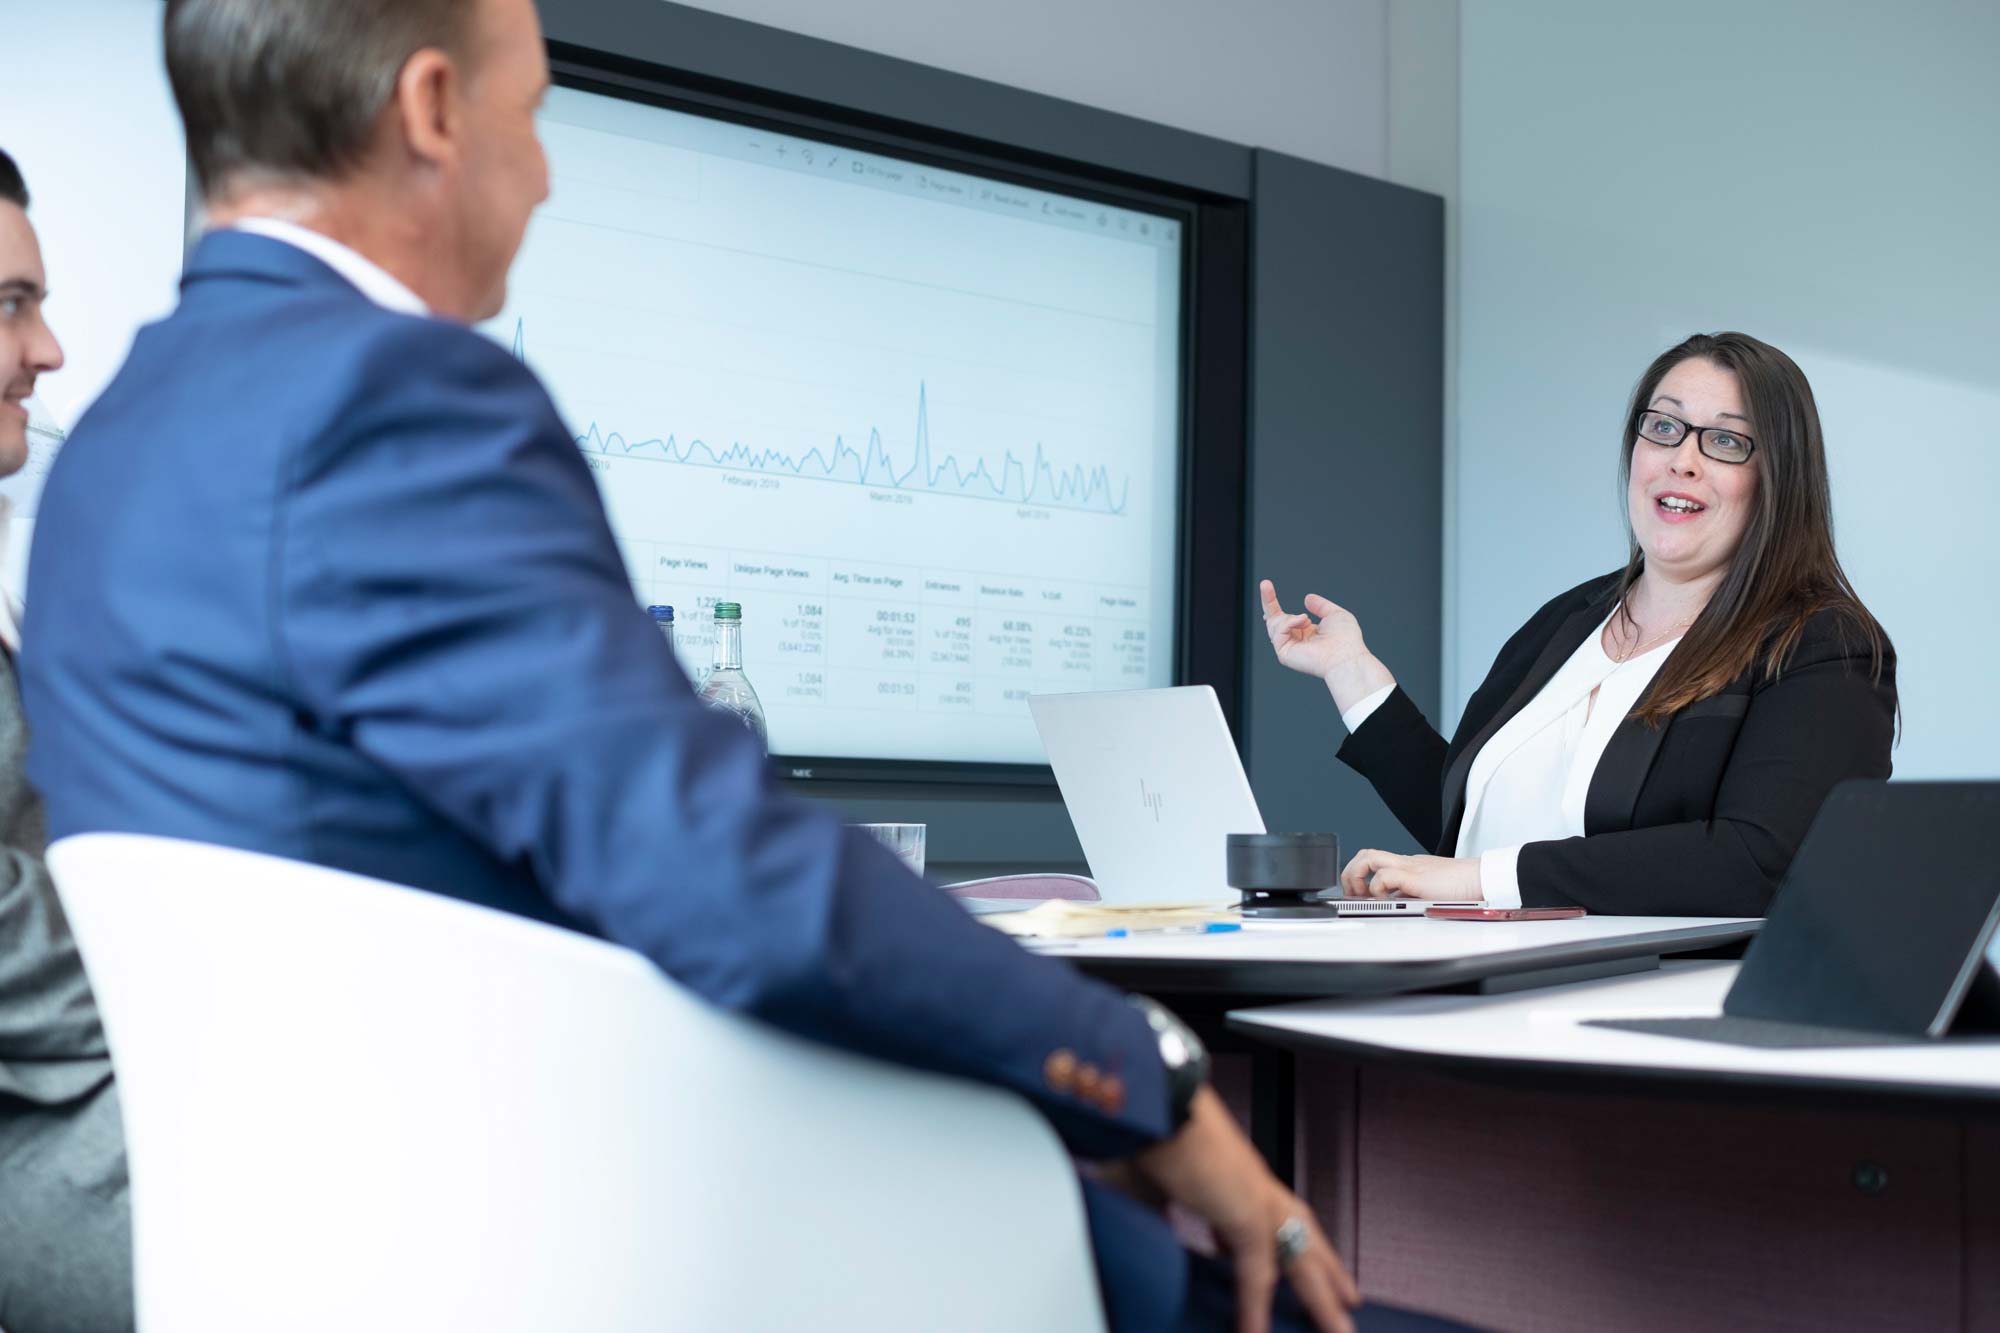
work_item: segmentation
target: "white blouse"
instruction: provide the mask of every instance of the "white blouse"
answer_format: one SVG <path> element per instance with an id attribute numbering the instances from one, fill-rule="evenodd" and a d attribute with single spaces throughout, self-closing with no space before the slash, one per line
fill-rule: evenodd
<path id="1" fill-rule="evenodd" d="M 1475 756 L 1467 779 L 1466 806 L 1454 855 L 1479 858 L 1482 896 L 1490 905 L 1520 906 L 1517 861 L 1523 843 L 1584 836 L 1584 805 L 1595 770 L 1614 730 L 1629 714 L 1680 638 L 1671 639 L 1623 663 L 1612 660 L 1602 647 L 1602 621 L 1539 692 L 1489 739 Z M 1350 730 L 1358 727 L 1392 691 L 1384 688 L 1342 714 Z"/>

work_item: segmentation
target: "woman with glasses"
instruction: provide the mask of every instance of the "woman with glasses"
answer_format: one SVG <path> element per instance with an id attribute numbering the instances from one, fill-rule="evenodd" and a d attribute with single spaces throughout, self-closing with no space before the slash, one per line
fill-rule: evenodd
<path id="1" fill-rule="evenodd" d="M 1740 332 L 1693 336 L 1656 359 L 1638 382 L 1620 449 L 1630 541 L 1626 567 L 1555 596 L 1504 645 L 1448 744 L 1367 648 L 1356 617 L 1320 595 L 1307 596 L 1304 615 L 1285 613 L 1269 580 L 1260 585 L 1268 634 L 1282 664 L 1324 680 L 1350 733 L 1338 756 L 1363 775 L 1431 856 L 1360 850 L 1341 876 L 1346 894 L 1480 900 L 1503 906 L 1583 906 L 1596 913 L 1762 916 L 1826 792 L 1844 778 L 1887 778 L 1897 710 L 1892 645 L 1852 589 L 1835 553 L 1821 428 L 1809 383 L 1782 351 Z"/>

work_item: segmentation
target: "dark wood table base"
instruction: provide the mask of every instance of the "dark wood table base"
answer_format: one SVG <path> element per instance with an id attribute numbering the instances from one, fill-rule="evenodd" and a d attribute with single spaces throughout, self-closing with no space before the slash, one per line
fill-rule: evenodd
<path id="1" fill-rule="evenodd" d="M 1437 1313 L 1485 1328 L 1555 1333 L 1668 1330 L 2000 1330 L 2000 1117 L 1987 1110 L 1895 1110 L 1788 1099 L 1780 1104 L 1497 1085 L 1410 1068 L 1302 1054 L 1295 1069 L 1302 1189 L 1371 1299 Z"/>

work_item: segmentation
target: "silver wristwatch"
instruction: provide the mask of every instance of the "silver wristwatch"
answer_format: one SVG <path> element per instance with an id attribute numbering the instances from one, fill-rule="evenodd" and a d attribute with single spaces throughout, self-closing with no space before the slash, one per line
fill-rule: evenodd
<path id="1" fill-rule="evenodd" d="M 1195 1095 L 1209 1080 L 1210 1058 L 1205 1046 L 1191 1028 L 1163 1005 L 1145 995 L 1131 994 L 1126 998 L 1140 1011 L 1155 1034 L 1166 1075 L 1172 1129 L 1176 1131 L 1187 1122 Z"/>

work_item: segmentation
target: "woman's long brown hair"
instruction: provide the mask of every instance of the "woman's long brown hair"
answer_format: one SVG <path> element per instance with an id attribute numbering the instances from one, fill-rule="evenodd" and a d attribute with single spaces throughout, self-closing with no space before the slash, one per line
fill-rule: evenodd
<path id="1" fill-rule="evenodd" d="M 1759 664 L 1766 678 L 1776 678 L 1791 658 L 1808 619 L 1827 608 L 1838 611 L 1844 630 L 1870 646 L 1873 675 L 1879 680 L 1888 638 L 1860 601 L 1837 558 L 1832 529 L 1830 490 L 1819 418 L 1810 386 L 1799 367 L 1782 351 L 1739 331 L 1695 335 L 1656 358 L 1637 384 L 1625 421 L 1620 473 L 1621 495 L 1629 495 L 1632 454 L 1637 442 L 1634 424 L 1669 370 L 1686 359 L 1706 359 L 1734 373 L 1748 405 L 1756 451 L 1745 465 L 1758 469 L 1754 508 L 1740 545 L 1716 591 L 1656 677 L 1632 716 L 1658 727 L 1687 705 L 1717 694 L 1743 672 Z M 1619 615 L 1631 620 L 1623 600 L 1644 569 L 1644 555 L 1631 528 L 1628 504 L 1629 561 L 1619 584 Z"/>

